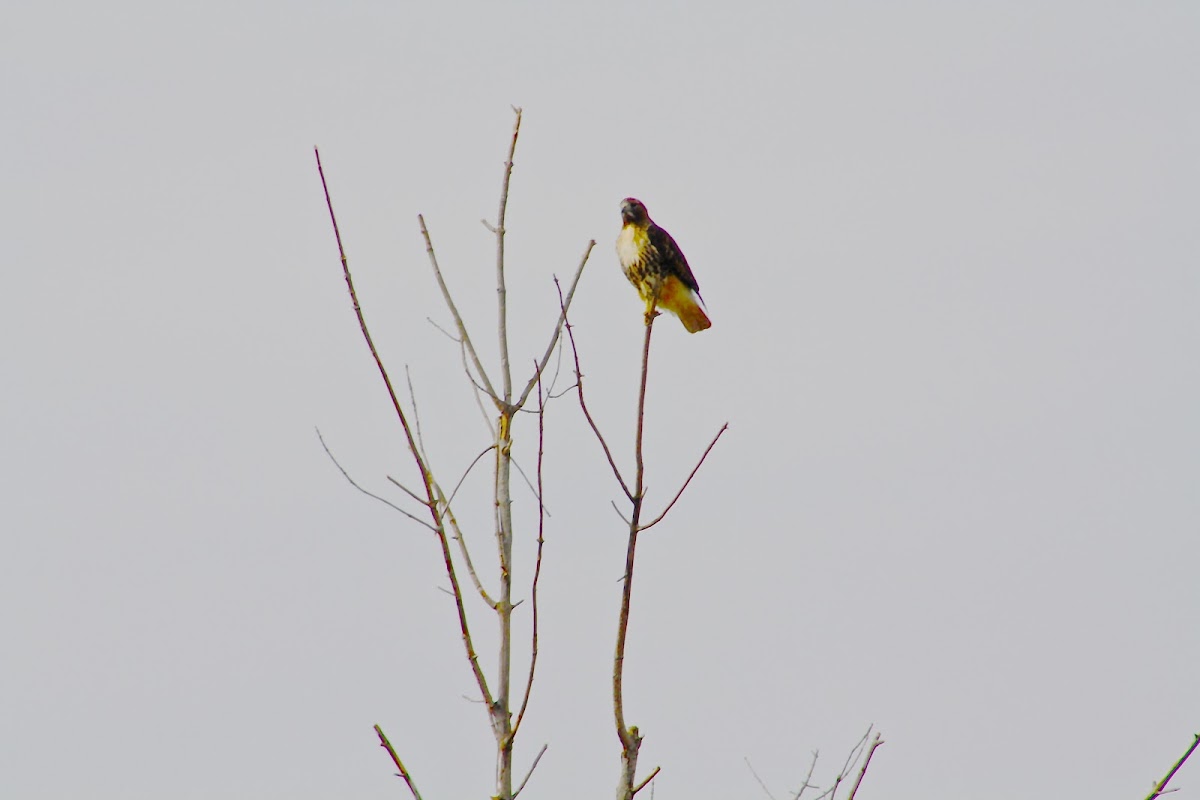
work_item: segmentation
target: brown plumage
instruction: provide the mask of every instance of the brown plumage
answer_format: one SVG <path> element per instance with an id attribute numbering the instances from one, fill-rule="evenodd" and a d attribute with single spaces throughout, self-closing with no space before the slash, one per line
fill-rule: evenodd
<path id="1" fill-rule="evenodd" d="M 651 220 L 644 204 L 635 198 L 625 198 L 621 204 L 622 229 L 616 243 L 619 260 L 626 276 L 635 287 L 646 304 L 646 312 L 648 319 L 655 308 L 665 309 L 675 314 L 689 332 L 693 333 L 709 328 L 711 323 L 702 306 L 698 284 L 681 250 L 669 234 Z"/>

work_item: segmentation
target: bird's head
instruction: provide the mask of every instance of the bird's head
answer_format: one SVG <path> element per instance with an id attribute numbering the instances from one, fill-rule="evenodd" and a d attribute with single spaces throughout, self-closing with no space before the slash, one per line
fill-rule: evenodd
<path id="1" fill-rule="evenodd" d="M 647 209 L 642 202 L 632 197 L 628 197 L 623 200 L 621 206 L 621 215 L 623 223 L 628 224 L 643 224 L 649 220 Z"/>

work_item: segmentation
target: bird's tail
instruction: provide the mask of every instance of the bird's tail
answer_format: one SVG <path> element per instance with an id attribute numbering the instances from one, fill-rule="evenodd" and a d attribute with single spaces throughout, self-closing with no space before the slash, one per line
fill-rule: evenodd
<path id="1" fill-rule="evenodd" d="M 678 315 L 686 330 L 690 333 L 694 333 L 710 328 L 712 323 L 699 303 L 690 303 L 681 308 Z"/>

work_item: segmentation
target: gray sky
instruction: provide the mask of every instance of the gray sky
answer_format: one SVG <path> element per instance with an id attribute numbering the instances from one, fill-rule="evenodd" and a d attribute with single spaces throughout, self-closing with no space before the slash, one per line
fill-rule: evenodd
<path id="1" fill-rule="evenodd" d="M 379 492 L 414 472 L 347 300 L 311 154 L 320 145 L 365 309 L 393 372 L 410 365 L 433 464 L 448 483 L 488 442 L 451 345 L 425 319 L 446 323 L 415 224 L 424 212 L 448 278 L 490 364 L 495 360 L 491 238 L 478 219 L 494 216 L 513 104 L 526 110 L 509 212 L 513 360 L 525 375 L 557 312 L 550 275 L 569 275 L 591 237 L 598 241 L 574 311 L 591 403 L 624 463 L 630 462 L 641 310 L 613 255 L 620 198 L 637 195 L 682 245 L 700 282 L 715 327 L 690 337 L 671 319 L 657 329 L 647 431 L 651 505 L 667 500 L 721 422 L 731 427 L 677 510 L 643 539 L 628 656 L 627 717 L 646 734 L 642 765 L 662 765 L 658 798 L 765 797 L 742 761 L 747 756 L 778 797 L 799 785 L 815 748 L 823 782 L 871 722 L 885 735 L 860 798 L 1142 797 L 1200 729 L 1199 367 L 1200 8 L 1193 3 L 600 4 L 134 3 L 11 4 L 0 26 L 2 240 L 0 458 L 0 795 L 27 798 L 385 798 L 404 794 L 370 727 L 382 723 L 429 798 L 488 796 L 491 740 L 458 640 L 433 539 L 348 486 L 320 449 L 314 426 L 358 479 Z M 541 676 L 518 750 L 519 771 L 549 742 L 527 797 L 610 797 L 618 770 L 608 682 L 625 538 L 609 502 L 620 494 L 569 396 L 550 406 Z M 480 559 L 492 553 L 484 501 L 462 510 Z M 1200 797 L 1200 764 L 1179 774 L 1181 797 Z M 516 432 L 527 469 L 535 428 L 528 418 Z M 532 499 L 517 493 L 526 556 Z M 481 650 L 490 654 L 491 620 L 476 614 Z M 463 490 L 487 491 L 483 472 Z"/>

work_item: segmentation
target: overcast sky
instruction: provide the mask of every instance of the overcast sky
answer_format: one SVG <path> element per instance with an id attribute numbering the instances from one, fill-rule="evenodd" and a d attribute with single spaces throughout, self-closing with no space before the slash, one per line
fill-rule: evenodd
<path id="1" fill-rule="evenodd" d="M 1122 3 L 229 3 L 10 3 L 0 14 L 0 245 L 5 267 L 0 312 L 0 796 L 16 798 L 392 798 L 406 795 L 371 728 L 383 724 L 427 799 L 490 796 L 492 738 L 461 648 L 434 538 L 352 488 L 322 451 L 315 429 L 362 484 L 403 504 L 385 476 L 418 481 L 346 294 L 311 151 L 319 144 L 366 314 L 394 375 L 409 365 L 432 465 L 450 485 L 489 439 L 452 344 L 426 320 L 448 325 L 415 222 L 424 213 L 449 282 L 491 369 L 496 368 L 493 238 L 478 221 L 494 217 L 514 104 L 525 109 L 509 212 L 510 339 L 518 377 L 527 376 L 558 314 L 551 276 L 570 276 L 590 238 L 596 241 L 573 311 L 591 405 L 624 466 L 630 464 L 642 311 L 613 254 L 622 197 L 638 196 L 687 253 L 715 324 L 693 336 L 669 318 L 657 325 L 647 421 L 648 504 L 661 509 L 722 422 L 731 426 L 674 512 L 642 538 L 627 664 L 626 717 L 644 733 L 643 774 L 660 764 L 656 798 L 765 798 L 744 758 L 780 799 L 799 786 L 815 749 L 822 787 L 871 723 L 885 735 L 858 798 L 1142 798 L 1200 731 L 1200 314 L 1200 6 L 1192 2 Z M 540 675 L 517 749 L 518 773 L 549 743 L 525 797 L 612 797 L 618 768 L 609 679 L 626 535 L 609 502 L 621 495 L 570 394 L 549 405 Z M 492 563 L 486 471 L 466 482 L 461 513 L 479 562 Z M 519 597 L 528 597 L 533 498 L 517 488 Z M 472 605 L 484 666 L 494 674 L 493 621 Z M 526 416 L 516 426 L 518 460 L 530 471 L 537 426 Z M 1200 797 L 1199 762 L 1178 773 L 1179 798 Z M 518 642 L 528 636 L 528 603 L 517 610 Z"/>

